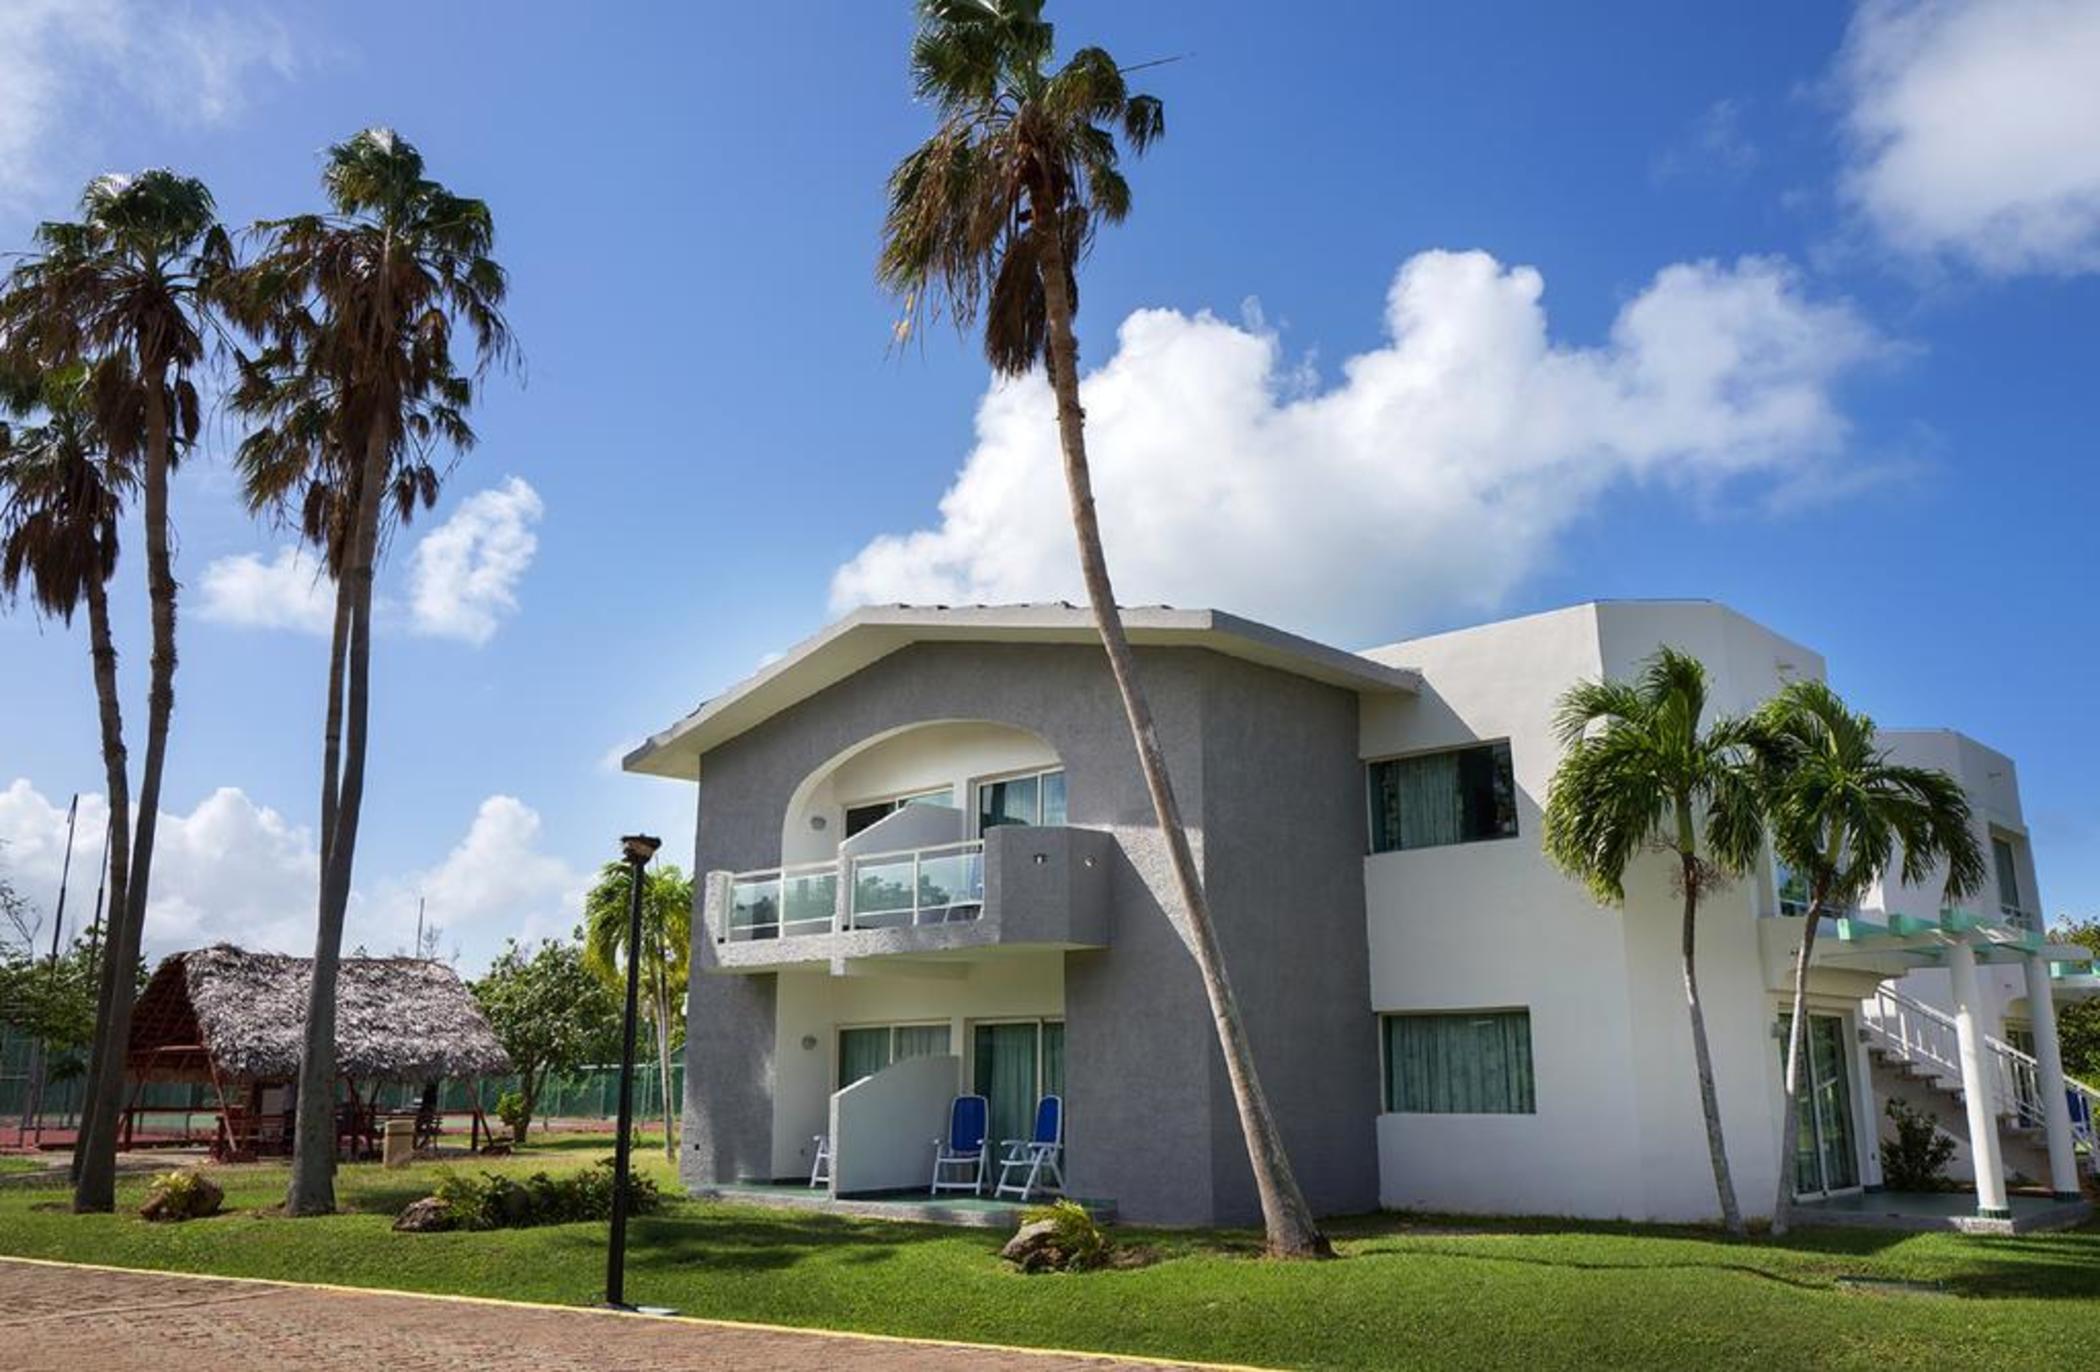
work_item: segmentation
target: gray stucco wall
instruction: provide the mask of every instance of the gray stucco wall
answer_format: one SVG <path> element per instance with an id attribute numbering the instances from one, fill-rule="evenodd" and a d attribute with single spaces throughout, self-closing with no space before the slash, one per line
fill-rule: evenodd
<path id="1" fill-rule="evenodd" d="M 1109 948 L 1066 954 L 1068 1181 L 1074 1193 L 1114 1199 L 1126 1219 L 1170 1223 L 1248 1222 L 1257 1214 L 1243 1147 L 1201 985 L 1178 928 L 1161 913 L 1171 879 L 1113 684 L 1099 648 L 1075 645 L 920 643 L 899 651 L 706 754 L 694 870 L 763 868 L 779 861 L 781 818 L 798 783 L 849 747 L 892 728 L 935 720 L 988 720 L 1029 729 L 1055 748 L 1068 774 L 1069 824 L 1112 832 L 1119 850 L 1107 875 Z M 1356 696 L 1196 648 L 1152 648 L 1137 654 L 1174 781 L 1206 872 L 1221 941 L 1302 1180 L 1315 1205 L 1330 1212 L 1371 1208 L 1377 1191 L 1371 1124 L 1377 1083 L 1364 948 L 1361 782 L 1356 765 Z M 697 922 L 689 1016 L 685 1175 L 693 1183 L 757 1174 L 770 1153 L 773 976 L 712 973 L 715 950 Z"/>

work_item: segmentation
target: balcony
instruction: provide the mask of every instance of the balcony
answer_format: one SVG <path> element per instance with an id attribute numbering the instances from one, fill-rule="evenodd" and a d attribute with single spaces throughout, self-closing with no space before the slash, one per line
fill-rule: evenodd
<path id="1" fill-rule="evenodd" d="M 993 829 L 982 839 L 841 855 L 837 860 L 750 871 L 708 873 L 704 917 L 717 969 L 754 971 L 827 962 L 840 972 L 846 960 L 959 952 L 988 946 L 1101 947 L 1107 944 L 1107 880 L 1115 840 L 1107 832 L 1052 826 L 1010 825 Z"/>

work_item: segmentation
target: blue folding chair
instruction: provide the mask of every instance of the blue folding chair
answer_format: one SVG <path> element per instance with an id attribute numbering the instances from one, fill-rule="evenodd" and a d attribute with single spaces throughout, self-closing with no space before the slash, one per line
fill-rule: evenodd
<path id="1" fill-rule="evenodd" d="M 986 1173 L 986 1140 L 988 1132 L 989 1107 L 987 1099 L 980 1095 L 957 1096 L 950 1104 L 947 1137 L 934 1139 L 935 1155 L 930 1193 L 936 1195 L 944 1190 L 981 1191 Z"/>
<path id="2" fill-rule="evenodd" d="M 1048 1095 L 1039 1099 L 1030 1139 L 1003 1140 L 999 1176 L 995 1191 L 996 1196 L 1014 1195 L 1025 1202 L 1039 1190 L 1061 1195 L 1065 1185 L 1061 1170 L 1064 1119 L 1061 1096 Z M 1018 1172 L 1020 1181 L 1011 1180 Z"/>

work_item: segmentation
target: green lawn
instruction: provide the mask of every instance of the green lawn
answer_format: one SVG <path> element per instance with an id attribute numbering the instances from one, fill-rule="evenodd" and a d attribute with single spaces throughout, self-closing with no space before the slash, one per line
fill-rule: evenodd
<path id="1" fill-rule="evenodd" d="M 22 1156 L 0 1156 L 0 1175 L 37 1172 L 45 1170 L 47 1165 L 42 1159 Z"/>
<path id="2" fill-rule="evenodd" d="M 1342 1262 L 1280 1265 L 1254 1259 L 1250 1235 L 1132 1232 L 1123 1237 L 1157 1250 L 1155 1265 L 1079 1276 L 1020 1277 L 995 1258 L 1000 1235 L 678 1201 L 668 1214 L 638 1222 L 630 1252 L 629 1297 L 698 1316 L 1299 1367 L 1751 1367 L 1974 1368 L 2100 1365 L 2100 1229 L 2006 1240 L 1825 1230 L 1778 1244 L 1727 1244 L 1701 1233 L 1602 1225 L 1373 1219 L 1338 1225 Z M 602 1281 L 603 1227 L 571 1226 L 482 1234 L 393 1235 L 390 1214 L 431 1187 L 435 1167 L 388 1173 L 366 1164 L 343 1169 L 338 1194 L 357 1212 L 306 1222 L 254 1213 L 282 1196 L 282 1167 L 221 1169 L 235 1213 L 182 1226 L 148 1226 L 130 1215 L 74 1217 L 54 1190 L 0 1190 L 0 1252 L 37 1257 L 572 1303 L 594 1301 Z M 492 1165 L 512 1171 L 578 1166 L 606 1148 L 602 1135 Z M 1934 1294 L 1861 1293 L 1839 1285 L 1843 1277 L 1938 1284 Z M 662 1154 L 643 1153 L 644 1166 L 662 1178 Z M 127 1209 L 142 1197 L 142 1181 L 123 1188 Z"/>

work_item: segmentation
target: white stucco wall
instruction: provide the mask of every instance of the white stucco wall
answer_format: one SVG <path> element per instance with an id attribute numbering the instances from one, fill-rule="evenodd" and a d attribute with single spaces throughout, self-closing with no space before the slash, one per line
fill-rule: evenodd
<path id="1" fill-rule="evenodd" d="M 1000 952 L 981 952 L 968 962 L 914 964 L 901 958 L 887 965 L 888 974 L 833 976 L 821 971 L 789 971 L 778 974 L 772 1176 L 806 1176 L 811 1163 L 811 1139 L 828 1128 L 829 1101 L 837 1081 L 837 1032 L 843 1026 L 946 1022 L 950 1027 L 950 1051 L 962 1059 L 961 1080 L 967 1085 L 971 1070 L 971 1029 L 978 1021 L 1027 1018 L 1062 1019 L 1064 1014 L 1064 954 L 1060 952 Z M 942 1120 L 928 1121 L 926 1139 L 938 1134 Z"/>
<path id="2" fill-rule="evenodd" d="M 1578 678 L 1631 675 L 1640 660 L 1666 642 L 1698 655 L 1713 675 L 1713 711 L 1743 712 L 1791 675 L 1821 676 L 1821 657 L 1718 605 L 1694 602 L 1592 604 L 1391 646 L 1368 655 L 1423 672 L 1427 689 L 1414 701 L 1366 703 L 1362 751 L 1366 759 L 1507 738 L 1520 797 L 1517 838 L 1367 856 L 1365 892 L 1374 1012 L 1528 1007 L 1532 1017 L 1536 1115 L 1380 1115 L 1381 1201 L 1392 1207 L 1690 1220 L 1717 1215 L 1679 969 L 1681 906 L 1662 858 L 1645 858 L 1629 876 L 1625 910 L 1604 909 L 1549 864 L 1539 849 L 1544 798 L 1560 752 L 1550 728 L 1556 698 Z M 1709 900 L 1699 919 L 1701 989 L 1738 1198 L 1750 1214 L 1766 1210 L 1777 1178 L 1779 1070 L 1770 1026 L 1777 1007 L 1759 956 L 1757 920 L 1769 878 L 1762 873 Z"/>
<path id="3" fill-rule="evenodd" d="M 958 831 L 938 841 L 966 839 L 975 803 L 969 786 L 978 779 L 1059 765 L 1057 755 L 1042 739 L 1024 730 L 993 723 L 958 721 L 926 723 L 873 740 L 823 767 L 798 789 L 783 818 L 782 861 L 789 864 L 830 859 L 844 835 L 845 810 L 851 806 L 947 786 L 951 791 L 951 804 L 962 812 Z M 821 829 L 812 827 L 812 818 L 824 821 Z"/>

